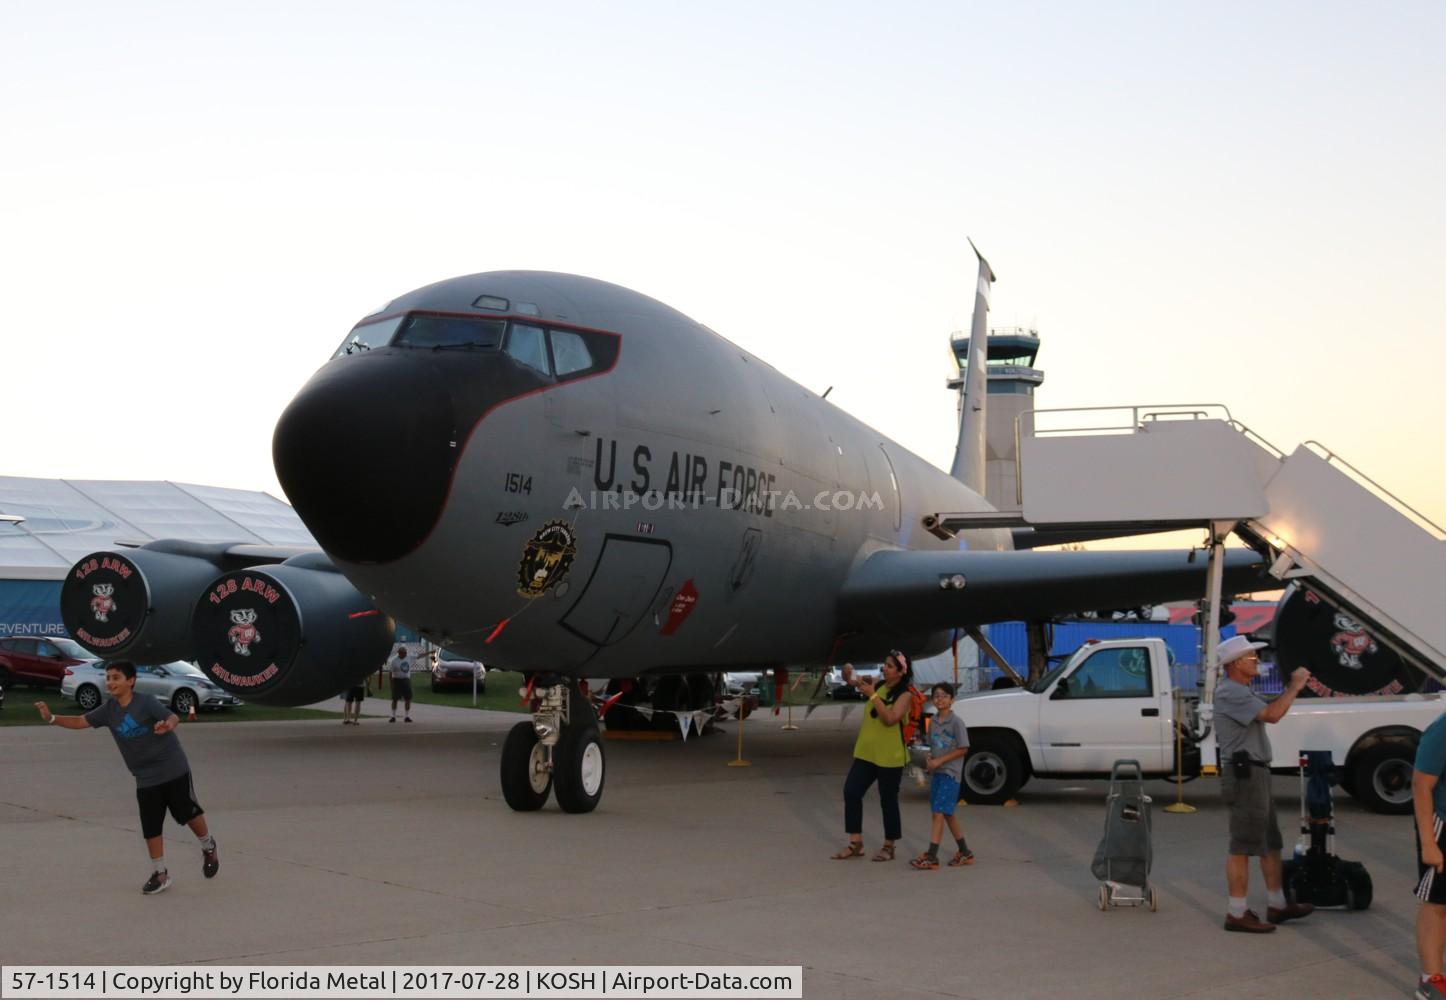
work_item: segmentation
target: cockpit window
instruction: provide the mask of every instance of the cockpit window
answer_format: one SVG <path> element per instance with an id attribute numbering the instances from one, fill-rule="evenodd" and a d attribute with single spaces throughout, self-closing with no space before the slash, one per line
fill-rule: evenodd
<path id="1" fill-rule="evenodd" d="M 395 316 L 377 321 L 360 324 L 349 333 L 343 343 L 334 353 L 333 358 L 362 352 L 384 346 L 389 343 L 402 321 L 403 317 Z"/>
<path id="2" fill-rule="evenodd" d="M 410 314 L 395 341 L 396 346 L 424 349 L 496 350 L 501 344 L 506 324 L 504 320 L 422 314 Z"/>
<path id="3" fill-rule="evenodd" d="M 542 328 L 526 324 L 512 323 L 509 330 L 505 351 L 517 361 L 545 375 L 551 374 L 544 332 Z"/>
<path id="4" fill-rule="evenodd" d="M 552 350 L 556 373 L 560 377 L 588 370 L 594 366 L 594 361 L 582 336 L 575 332 L 559 330 L 551 330 Z"/>

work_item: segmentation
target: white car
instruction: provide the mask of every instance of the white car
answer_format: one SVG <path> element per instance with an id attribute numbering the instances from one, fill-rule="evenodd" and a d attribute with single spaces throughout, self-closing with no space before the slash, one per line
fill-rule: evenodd
<path id="1" fill-rule="evenodd" d="M 186 716 L 193 709 L 216 709 L 242 705 L 241 701 L 215 684 L 197 667 L 187 661 L 176 661 L 160 665 L 136 667 L 136 691 L 154 695 L 179 716 Z M 87 711 L 99 706 L 108 695 L 105 683 L 105 664 L 99 660 L 67 668 L 61 684 L 62 696 L 73 698 L 82 710 Z"/>
<path id="2" fill-rule="evenodd" d="M 750 694 L 758 695 L 761 681 L 761 673 L 756 671 L 735 671 L 722 674 L 723 694 L 728 697 L 737 697 Z"/>

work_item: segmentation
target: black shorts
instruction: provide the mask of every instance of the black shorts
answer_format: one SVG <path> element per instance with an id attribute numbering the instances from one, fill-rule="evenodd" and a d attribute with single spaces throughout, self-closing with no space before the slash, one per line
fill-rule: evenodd
<path id="1" fill-rule="evenodd" d="M 1434 868 L 1426 866 L 1422 861 L 1420 835 L 1413 821 L 1418 869 L 1418 880 L 1415 891 L 1416 897 L 1421 901 L 1436 904 L 1446 904 L 1446 875 L 1439 874 Z M 1433 813 L 1433 831 L 1438 845 L 1446 852 L 1446 829 L 1443 825 L 1442 817 Z"/>
<path id="2" fill-rule="evenodd" d="M 413 692 L 411 677 L 403 678 L 394 676 L 391 680 L 391 697 L 393 701 L 400 699 L 412 700 Z"/>
<path id="3" fill-rule="evenodd" d="M 161 836 L 167 809 L 178 824 L 184 825 L 205 812 L 195 798 L 191 773 L 188 772 L 163 784 L 137 789 L 136 793 L 141 821 L 143 837 L 149 839 Z"/>
<path id="4" fill-rule="evenodd" d="M 364 700 L 366 695 L 366 689 L 364 685 L 358 685 L 347 690 L 345 696 L 345 701 L 348 703 L 360 702 Z"/>

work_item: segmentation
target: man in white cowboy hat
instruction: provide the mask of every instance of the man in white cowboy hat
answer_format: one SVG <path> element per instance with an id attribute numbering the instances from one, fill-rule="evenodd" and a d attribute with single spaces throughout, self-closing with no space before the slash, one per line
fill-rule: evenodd
<path id="1" fill-rule="evenodd" d="M 1218 645 L 1218 656 L 1225 675 L 1216 688 L 1213 701 L 1216 739 L 1219 748 L 1223 797 L 1229 807 L 1230 833 L 1226 871 L 1230 905 L 1223 925 L 1226 931 L 1261 933 L 1273 932 L 1280 923 L 1307 915 L 1315 909 L 1311 904 L 1288 903 L 1283 893 L 1281 851 L 1283 844 L 1271 792 L 1269 765 L 1273 756 L 1265 727 L 1284 717 L 1311 676 L 1304 666 L 1293 671 L 1285 691 L 1271 702 L 1264 701 L 1248 685 L 1261 671 L 1256 651 L 1266 645 L 1237 635 Z M 1256 856 L 1269 893 L 1265 922 L 1247 907 L 1250 856 Z"/>

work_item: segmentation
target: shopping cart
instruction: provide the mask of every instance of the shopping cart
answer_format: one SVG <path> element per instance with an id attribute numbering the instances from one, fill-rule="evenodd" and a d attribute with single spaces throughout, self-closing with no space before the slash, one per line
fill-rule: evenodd
<path id="1" fill-rule="evenodd" d="M 1114 906 L 1138 906 L 1145 903 L 1152 912 L 1158 909 L 1157 895 L 1148 878 L 1152 862 L 1151 821 L 1151 798 L 1143 791 L 1143 773 L 1138 760 L 1123 760 L 1114 761 L 1111 771 L 1104 834 L 1097 848 L 1091 868 L 1092 873 L 1101 883 L 1098 894 L 1098 906 L 1102 911 Z"/>

